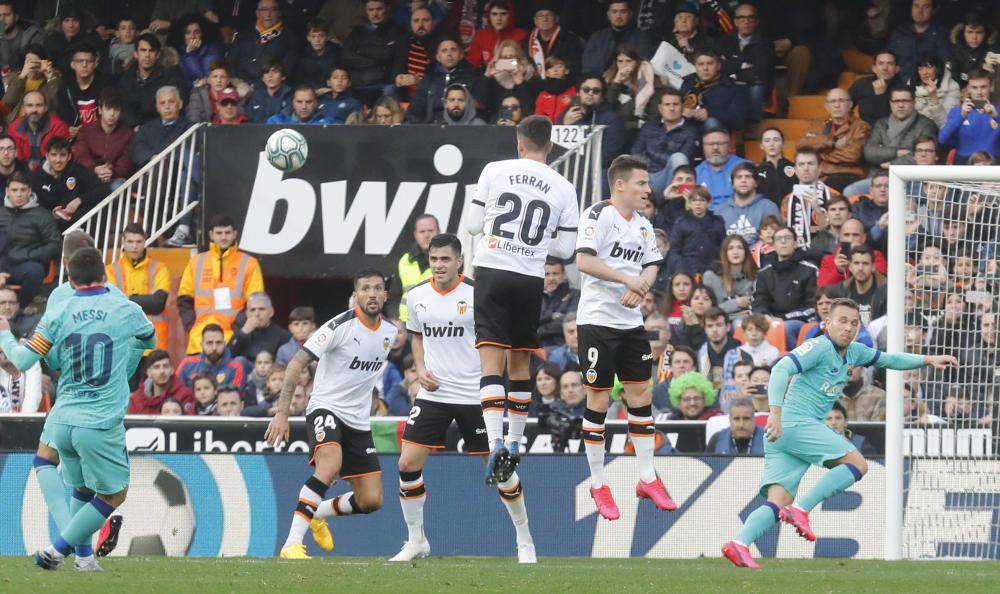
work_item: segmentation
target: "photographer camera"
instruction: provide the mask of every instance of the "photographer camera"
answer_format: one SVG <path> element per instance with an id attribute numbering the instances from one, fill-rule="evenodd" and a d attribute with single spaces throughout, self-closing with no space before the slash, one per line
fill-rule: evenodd
<path id="1" fill-rule="evenodd" d="M 570 439 L 579 439 L 581 435 L 582 421 L 586 406 L 586 394 L 583 388 L 582 381 L 583 377 L 580 371 L 572 370 L 563 372 L 560 378 L 560 398 L 565 405 L 563 410 L 552 409 L 539 415 L 538 424 L 540 431 L 547 431 L 551 436 L 552 448 L 554 452 L 566 452 Z"/>

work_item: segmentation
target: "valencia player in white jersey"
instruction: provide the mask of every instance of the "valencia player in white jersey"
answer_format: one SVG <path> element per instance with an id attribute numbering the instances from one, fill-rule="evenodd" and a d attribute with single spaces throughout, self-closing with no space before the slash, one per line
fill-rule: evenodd
<path id="1" fill-rule="evenodd" d="M 591 493 L 602 517 L 614 521 L 621 516 L 604 475 L 605 443 L 605 420 L 616 375 L 624 386 L 623 400 L 627 407 L 629 437 L 633 443 L 640 475 L 635 495 L 652 500 L 657 508 L 673 512 L 677 507 L 664 488 L 654 469 L 655 428 L 652 416 L 649 383 L 652 357 L 639 306 L 655 279 L 662 260 L 650 222 L 637 212 L 647 201 L 650 193 L 648 163 L 640 158 L 623 154 L 613 161 L 608 172 L 612 199 L 594 204 L 583 213 L 577 237 L 577 266 L 582 275 L 582 285 L 577 317 L 579 348 L 587 397 L 587 404 L 582 427 L 586 453 L 592 476 Z"/>
<path id="2" fill-rule="evenodd" d="M 454 234 L 440 234 L 431 239 L 428 255 L 432 278 L 410 289 L 407 299 L 407 330 L 411 336 L 412 351 L 420 387 L 404 430 L 399 461 L 400 502 L 409 537 L 401 551 L 390 561 L 410 561 L 430 554 L 430 545 L 424 531 L 423 512 L 427 494 L 422 471 L 431 451 L 444 447 L 447 430 L 453 421 L 458 425 L 467 453 L 485 456 L 489 451 L 485 427 L 478 397 L 481 367 L 475 344 L 473 282 L 459 273 L 464 267 L 461 241 Z M 515 472 L 508 480 L 497 485 L 501 499 L 505 505 L 516 530 L 518 558 L 521 563 L 534 563 L 536 558 L 520 481 Z"/>
<path id="3" fill-rule="evenodd" d="M 476 337 L 481 363 L 480 401 L 491 450 L 487 465 L 486 484 L 508 482 L 517 464 L 531 396 L 530 353 L 539 347 L 537 335 L 543 290 L 544 262 L 549 255 L 564 259 L 572 256 L 579 213 L 575 188 L 557 172 L 545 164 L 551 148 L 551 122 L 543 116 L 529 116 L 517 126 L 518 159 L 490 163 L 483 169 L 466 222 L 466 228 L 473 236 L 484 233 L 478 245 L 473 264 L 476 268 L 475 315 Z M 509 403 L 509 428 L 506 446 L 503 439 L 503 415 Z M 503 380 L 505 362 L 510 384 L 505 387 Z"/>
<path id="4" fill-rule="evenodd" d="M 383 372 L 388 353 L 398 334 L 396 326 L 382 318 L 381 313 L 387 297 L 385 274 L 367 267 L 355 274 L 353 299 L 357 307 L 332 319 L 318 329 L 289 362 L 275 414 L 266 431 L 265 438 L 272 446 L 289 437 L 288 413 L 290 401 L 302 369 L 318 359 L 313 389 L 306 411 L 307 430 L 312 448 L 310 462 L 316 469 L 301 489 L 288 536 L 279 556 L 286 559 L 308 559 L 303 542 L 305 531 L 310 528 L 318 545 L 327 550 L 333 549 L 333 540 L 325 521 L 325 517 L 372 513 L 381 508 L 383 501 L 381 472 L 370 428 L 370 417 L 372 392 Z M 338 475 L 352 486 L 352 492 L 323 501 L 325 492 Z"/>

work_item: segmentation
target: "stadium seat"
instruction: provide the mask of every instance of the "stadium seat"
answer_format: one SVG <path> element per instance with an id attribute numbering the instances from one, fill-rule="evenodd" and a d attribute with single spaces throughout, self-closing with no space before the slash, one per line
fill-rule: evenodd
<path id="1" fill-rule="evenodd" d="M 859 76 L 858 73 L 853 72 L 849 71 L 844 71 L 839 76 L 837 84 L 837 88 L 848 90 L 850 87 Z"/>
<path id="2" fill-rule="evenodd" d="M 794 96 L 789 98 L 789 104 L 788 117 L 794 119 L 817 120 L 824 120 L 828 118 L 825 108 L 825 96 L 821 95 L 804 95 L 800 96 Z"/>
<path id="3" fill-rule="evenodd" d="M 848 69 L 852 72 L 860 74 L 871 74 L 874 61 L 874 56 L 854 49 L 846 49 L 841 52 L 842 58 Z"/>
<path id="4" fill-rule="evenodd" d="M 763 114 L 771 116 L 775 116 L 778 114 L 780 106 L 777 90 L 777 88 L 773 86 L 769 101 L 763 108 Z"/>
<path id="5" fill-rule="evenodd" d="M 814 125 L 813 122 L 807 119 L 766 119 L 761 122 L 762 128 L 774 127 L 780 130 L 784 135 L 786 140 L 796 141 L 804 136 L 807 130 Z"/>
<path id="6" fill-rule="evenodd" d="M 808 334 L 812 329 L 819 324 L 816 322 L 811 322 L 806 324 L 801 328 L 797 338 L 797 342 L 796 346 L 801 344 L 805 341 Z"/>
<path id="7" fill-rule="evenodd" d="M 954 164 L 955 158 L 957 154 L 957 150 L 953 148 L 947 154 L 945 164 L 950 165 Z"/>
<path id="8" fill-rule="evenodd" d="M 755 163 L 759 163 L 763 160 L 764 156 L 762 149 L 761 149 L 759 141 L 754 140 L 752 141 L 748 141 L 744 143 L 744 149 L 743 154 L 745 158 Z"/>
<path id="9" fill-rule="evenodd" d="M 782 355 L 787 354 L 787 341 L 785 335 L 785 326 L 783 322 L 777 321 L 773 321 L 769 330 L 766 336 L 766 340 L 778 349 Z M 741 343 L 745 344 L 745 340 L 743 330 L 741 326 L 737 325 L 733 331 L 733 338 Z"/>

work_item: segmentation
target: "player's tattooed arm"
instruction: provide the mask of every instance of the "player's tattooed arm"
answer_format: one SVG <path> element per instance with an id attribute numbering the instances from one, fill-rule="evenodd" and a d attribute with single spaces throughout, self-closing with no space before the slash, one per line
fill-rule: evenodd
<path id="1" fill-rule="evenodd" d="M 276 446 L 283 441 L 287 441 L 290 434 L 288 418 L 291 399 L 302 370 L 311 363 L 314 357 L 307 349 L 300 349 L 288 363 L 280 395 L 275 406 L 275 413 L 265 433 L 265 439 L 271 446 Z"/>

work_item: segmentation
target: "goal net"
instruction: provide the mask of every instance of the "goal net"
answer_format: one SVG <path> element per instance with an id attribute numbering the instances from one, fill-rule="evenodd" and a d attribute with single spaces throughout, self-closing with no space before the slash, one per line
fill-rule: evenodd
<path id="1" fill-rule="evenodd" d="M 997 435 L 1000 424 L 1000 354 L 998 350 L 998 307 L 1000 303 L 1000 167 L 909 167 L 893 167 L 890 173 L 889 262 L 887 350 L 953 355 L 961 362 L 958 369 L 889 372 L 887 380 L 886 471 L 887 558 L 1000 558 L 1000 442 Z"/>

